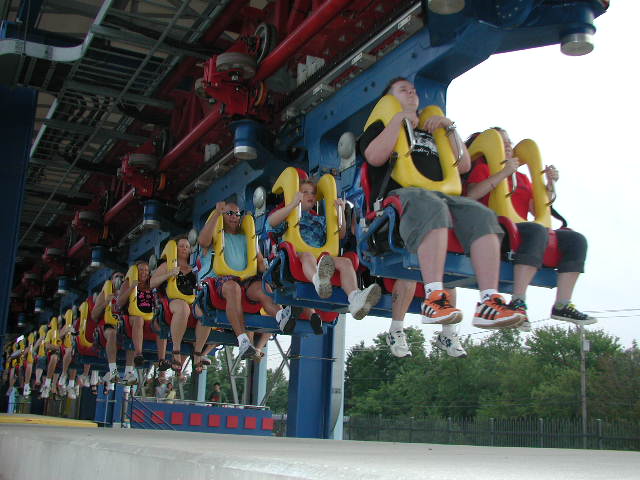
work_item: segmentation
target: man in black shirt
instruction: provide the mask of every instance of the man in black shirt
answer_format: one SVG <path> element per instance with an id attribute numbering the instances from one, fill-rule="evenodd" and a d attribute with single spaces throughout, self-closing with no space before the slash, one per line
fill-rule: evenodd
<path id="1" fill-rule="evenodd" d="M 481 295 L 472 324 L 481 328 L 504 328 L 517 326 L 523 320 L 518 313 L 507 308 L 503 299 L 497 292 L 499 277 L 500 236 L 502 232 L 494 213 L 487 208 L 466 198 L 415 187 L 405 187 L 390 178 L 386 188 L 382 189 L 388 166 L 405 119 L 416 129 L 419 121 L 417 114 L 419 98 L 412 83 L 402 77 L 391 82 L 384 93 L 393 95 L 400 103 L 403 110 L 394 115 L 386 126 L 380 121 L 370 124 L 360 140 L 360 148 L 369 166 L 369 180 L 372 190 L 370 202 L 392 195 L 398 196 L 404 206 L 398 229 L 408 251 L 417 254 L 425 289 L 425 300 L 422 306 L 422 323 L 451 325 L 461 321 L 462 313 L 450 303 L 450 295 L 443 287 L 444 266 L 447 252 L 448 228 L 453 228 L 466 253 L 471 256 Z M 461 148 L 463 153 L 457 165 L 459 174 L 467 172 L 470 167 L 470 157 L 451 120 L 441 116 L 432 116 L 425 121 L 422 130 L 415 130 L 417 148 L 411 153 L 413 164 L 423 176 L 436 181 L 443 178 L 439 157 L 432 134 L 437 128 L 444 128 L 453 151 Z M 404 335 L 402 331 L 402 322 L 415 288 L 415 281 L 397 281 L 393 293 L 392 324 L 388 338 L 392 351 L 403 351 Z"/>

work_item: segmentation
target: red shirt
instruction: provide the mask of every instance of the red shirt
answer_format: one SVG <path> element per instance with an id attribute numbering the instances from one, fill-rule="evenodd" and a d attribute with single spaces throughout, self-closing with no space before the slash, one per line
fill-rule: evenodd
<path id="1" fill-rule="evenodd" d="M 527 219 L 528 215 L 530 202 L 533 197 L 532 187 L 529 178 L 524 174 L 516 171 L 516 178 L 517 184 L 516 189 L 511 198 L 513 207 L 520 217 Z M 465 187 L 465 192 L 469 184 L 474 184 L 482 182 L 490 177 L 490 171 L 489 167 L 484 159 L 480 158 L 473 163 L 472 169 L 466 180 Z M 490 194 L 488 194 L 478 201 L 488 206 Z M 512 188 L 512 175 L 507 178 L 508 184 L 510 191 Z"/>

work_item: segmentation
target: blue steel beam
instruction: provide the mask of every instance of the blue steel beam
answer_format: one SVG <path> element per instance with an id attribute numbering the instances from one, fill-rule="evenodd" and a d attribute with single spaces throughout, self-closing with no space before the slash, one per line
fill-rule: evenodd
<path id="1" fill-rule="evenodd" d="M 332 368 L 334 360 L 333 353 L 333 345 L 334 329 L 329 327 L 324 335 L 307 337 L 293 336 L 291 344 L 289 389 L 288 393 L 287 436 L 292 437 L 317 438 L 329 438 L 331 411 L 331 396 Z"/>
<path id="2" fill-rule="evenodd" d="M 37 103 L 37 92 L 31 89 L 21 88 L 10 89 L 0 84 L 0 104 L 5 114 L 0 116 L 0 150 L 3 154 L 3 160 L 0 164 L 0 202 L 3 206 L 3 220 L 0 232 L 0 250 L 3 252 L 0 259 L 0 336 L 4 336 L 7 331 L 10 300 L 20 227 L 19 223 L 24 194 L 25 182 Z"/>

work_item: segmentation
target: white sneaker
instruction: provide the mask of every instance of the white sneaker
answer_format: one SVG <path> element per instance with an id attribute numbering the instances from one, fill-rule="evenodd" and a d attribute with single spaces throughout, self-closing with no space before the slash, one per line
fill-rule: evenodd
<path id="1" fill-rule="evenodd" d="M 349 304 L 349 313 L 357 320 L 363 319 L 369 312 L 371 308 L 377 304 L 381 296 L 381 289 L 379 285 L 374 283 L 365 289 L 357 291 L 353 299 Z"/>
<path id="2" fill-rule="evenodd" d="M 74 388 L 74 391 L 77 398 L 80 394 L 80 385 L 76 384 Z"/>
<path id="3" fill-rule="evenodd" d="M 517 327 L 518 329 L 519 330 L 523 332 L 530 332 L 532 328 L 530 323 L 529 320 L 525 320 L 522 324 Z"/>
<path id="4" fill-rule="evenodd" d="M 134 385 L 138 383 L 138 379 L 137 375 L 133 372 L 129 371 L 125 375 L 123 379 L 124 384 L 128 386 Z"/>
<path id="5" fill-rule="evenodd" d="M 386 341 L 387 345 L 389 345 L 391 353 L 396 357 L 401 358 L 413 356 L 408 346 L 406 339 L 406 335 L 403 330 L 399 330 L 394 332 L 386 332 Z"/>
<path id="6" fill-rule="evenodd" d="M 323 255 L 318 262 L 316 274 L 312 277 L 312 282 L 319 297 L 322 298 L 329 298 L 332 294 L 332 288 L 331 279 L 335 271 L 335 265 L 331 255 Z"/>
<path id="7" fill-rule="evenodd" d="M 286 327 L 288 323 L 291 318 L 291 306 L 287 306 L 276 313 L 276 320 L 278 323 L 280 330 L 284 332 Z"/>
<path id="8" fill-rule="evenodd" d="M 67 394 L 68 398 L 73 400 L 77 398 L 77 395 L 75 386 L 71 387 L 68 387 L 67 392 Z"/>
<path id="9" fill-rule="evenodd" d="M 65 385 L 58 385 L 57 392 L 59 396 L 63 397 L 67 395 L 67 386 Z"/>
<path id="10" fill-rule="evenodd" d="M 244 360 L 252 357 L 256 354 L 256 350 L 251 343 L 247 340 L 241 343 L 239 347 L 239 355 L 242 360 Z"/>
<path id="11" fill-rule="evenodd" d="M 58 385 L 61 386 L 65 385 L 67 381 L 67 375 L 65 374 L 61 374 L 58 381 Z"/>
<path id="12" fill-rule="evenodd" d="M 77 385 L 82 387 L 89 386 L 89 377 L 86 375 L 85 375 L 82 374 L 78 376 L 78 381 Z"/>
<path id="13" fill-rule="evenodd" d="M 31 391 L 29 384 L 25 383 L 24 387 L 23 388 L 23 396 L 25 396 L 25 397 L 30 395 Z"/>
<path id="14" fill-rule="evenodd" d="M 117 368 L 112 371 L 108 372 L 103 376 L 102 381 L 106 383 L 111 383 L 116 382 L 119 380 L 119 376 Z"/>
<path id="15" fill-rule="evenodd" d="M 40 394 L 40 398 L 45 398 L 45 399 L 49 397 L 51 389 L 51 386 L 49 385 L 44 385 L 41 387 Z"/>
<path id="16" fill-rule="evenodd" d="M 455 333 L 448 335 L 442 332 L 437 335 L 435 342 L 435 346 L 440 349 L 446 352 L 450 356 L 455 357 L 459 357 L 463 358 L 467 356 L 467 353 L 462 346 L 459 339 L 459 336 Z"/>

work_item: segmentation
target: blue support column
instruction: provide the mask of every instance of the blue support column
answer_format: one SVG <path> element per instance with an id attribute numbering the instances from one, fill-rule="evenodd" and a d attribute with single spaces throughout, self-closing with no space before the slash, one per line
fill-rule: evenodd
<path id="1" fill-rule="evenodd" d="M 265 356 L 264 360 L 260 362 L 254 362 L 251 374 L 252 375 L 251 382 L 251 398 L 250 403 L 253 405 L 260 405 L 265 396 L 266 392 L 268 363 L 266 359 L 269 359 L 268 342 L 262 349 Z"/>
<path id="2" fill-rule="evenodd" d="M 331 403 L 331 390 L 333 359 L 333 341 L 334 333 L 333 328 L 327 328 L 327 333 L 321 336 L 312 335 L 304 337 L 298 336 L 292 336 L 287 423 L 287 436 L 306 438 L 329 438 Z"/>
<path id="3" fill-rule="evenodd" d="M 334 335 L 333 349 L 335 358 L 332 369 L 331 408 L 331 413 L 329 427 L 329 438 L 336 440 L 343 440 L 344 406 L 344 386 L 345 358 L 346 314 L 342 314 L 338 316 L 338 321 L 333 329 Z"/>
<path id="4" fill-rule="evenodd" d="M 207 401 L 206 394 L 207 374 L 207 370 L 205 368 L 197 377 L 197 402 L 203 402 Z"/>
<path id="5" fill-rule="evenodd" d="M 31 89 L 21 88 L 11 89 L 0 84 L 0 104 L 3 108 L 3 113 L 0 117 L 0 151 L 2 151 L 2 160 L 0 164 L 0 203 L 3 207 L 3 217 L 0 229 L 0 285 L 0 337 L 6 333 L 11 291 L 19 236 L 20 219 L 29 154 L 32 138 L 37 100 L 37 92 Z"/>

